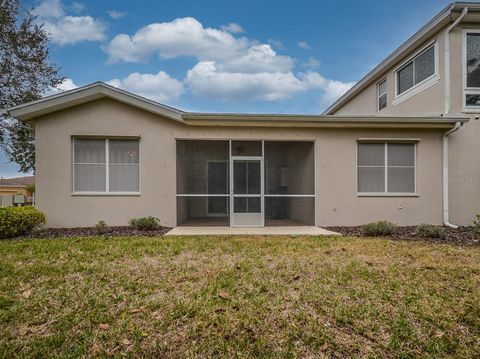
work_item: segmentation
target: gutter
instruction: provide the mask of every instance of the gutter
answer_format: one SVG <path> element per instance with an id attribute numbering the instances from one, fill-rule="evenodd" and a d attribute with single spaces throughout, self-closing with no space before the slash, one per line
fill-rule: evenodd
<path id="1" fill-rule="evenodd" d="M 451 129 L 443 134 L 442 139 L 442 144 L 443 178 L 443 183 L 442 187 L 443 193 L 443 201 L 442 205 L 443 209 L 443 222 L 444 226 L 454 229 L 460 227 L 449 222 L 449 182 L 448 156 L 448 136 L 458 130 L 462 126 L 462 122 L 456 122 L 455 126 Z"/>
<path id="2" fill-rule="evenodd" d="M 451 84 L 450 78 L 451 74 L 450 57 L 450 33 L 463 19 L 467 15 L 468 11 L 468 6 L 465 6 L 462 11 L 460 15 L 446 30 L 445 36 L 444 63 L 445 74 L 444 91 L 445 108 L 443 112 L 447 114 L 450 113 L 451 107 L 451 89 L 450 82 Z"/>
<path id="3" fill-rule="evenodd" d="M 448 158 L 449 154 L 448 145 L 448 136 L 457 131 L 463 125 L 459 122 L 456 122 L 455 126 L 444 134 L 442 137 L 442 159 L 443 163 L 442 170 L 443 179 L 442 188 L 442 192 L 443 222 L 444 226 L 454 229 L 458 229 L 458 225 L 450 223 L 449 216 L 449 167 Z M 446 30 L 445 36 L 444 63 L 445 76 L 444 91 L 444 113 L 449 115 L 451 108 L 451 84 L 450 35 L 451 31 L 461 22 L 468 12 L 468 6 L 465 6 L 460 15 Z"/>

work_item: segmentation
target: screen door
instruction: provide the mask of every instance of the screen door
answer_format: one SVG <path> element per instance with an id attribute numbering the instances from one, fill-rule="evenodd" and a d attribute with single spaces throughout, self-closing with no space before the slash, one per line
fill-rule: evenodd
<path id="1" fill-rule="evenodd" d="M 232 174 L 231 179 L 233 189 L 231 199 L 231 206 L 232 212 L 231 221 L 231 225 L 237 227 L 246 227 L 263 226 L 263 208 L 262 193 L 263 179 L 262 162 L 261 158 L 243 157 L 232 158 Z"/>

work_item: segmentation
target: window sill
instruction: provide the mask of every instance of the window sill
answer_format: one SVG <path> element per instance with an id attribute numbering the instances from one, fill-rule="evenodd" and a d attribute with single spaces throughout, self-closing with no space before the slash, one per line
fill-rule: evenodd
<path id="1" fill-rule="evenodd" d="M 427 79 L 420 83 L 407 90 L 401 94 L 396 96 L 392 103 L 394 106 L 408 99 L 429 88 L 433 86 L 438 83 L 439 83 L 440 77 L 438 74 L 437 75 L 433 75 L 431 78 Z"/>
<path id="2" fill-rule="evenodd" d="M 463 108 L 461 111 L 461 113 L 476 114 L 480 114 L 480 106 L 476 108 L 471 107 L 473 108 Z"/>
<path id="3" fill-rule="evenodd" d="M 71 196 L 141 196 L 141 192 L 73 192 L 72 191 Z"/>
<path id="4" fill-rule="evenodd" d="M 357 197 L 419 197 L 419 195 L 415 193 L 357 193 Z"/>

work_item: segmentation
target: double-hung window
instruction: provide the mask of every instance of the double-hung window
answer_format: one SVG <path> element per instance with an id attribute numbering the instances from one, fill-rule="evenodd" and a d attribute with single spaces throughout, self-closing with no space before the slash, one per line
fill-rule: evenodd
<path id="1" fill-rule="evenodd" d="M 386 107 L 387 105 L 387 80 L 385 79 L 378 83 L 378 109 L 379 111 Z"/>
<path id="2" fill-rule="evenodd" d="M 415 186 L 416 164 L 415 156 L 416 150 L 415 143 L 386 143 L 388 142 L 363 143 L 359 142 L 357 154 L 357 193 L 362 194 L 415 194 L 416 190 Z"/>
<path id="3" fill-rule="evenodd" d="M 412 89 L 432 78 L 437 74 L 436 43 L 434 43 L 409 60 L 398 69 L 395 74 L 396 78 L 396 95 L 399 96 L 411 89 Z"/>
<path id="4" fill-rule="evenodd" d="M 465 33 L 464 44 L 465 50 L 464 57 L 465 61 L 464 66 L 464 72 L 465 76 L 464 81 L 464 104 L 466 108 L 480 108 L 480 30 L 466 30 Z"/>
<path id="5" fill-rule="evenodd" d="M 75 193 L 138 193 L 140 189 L 139 139 L 113 139 L 83 138 L 73 138 L 74 161 L 73 166 L 73 189 Z"/>

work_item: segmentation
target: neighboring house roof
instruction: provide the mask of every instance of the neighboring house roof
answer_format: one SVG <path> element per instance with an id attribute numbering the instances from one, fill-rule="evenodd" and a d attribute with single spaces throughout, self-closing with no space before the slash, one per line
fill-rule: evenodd
<path id="1" fill-rule="evenodd" d="M 332 114 L 372 83 L 384 72 L 394 65 L 404 55 L 414 49 L 452 21 L 459 16 L 462 10 L 467 6 L 469 12 L 480 12 L 480 3 L 460 2 L 456 2 L 448 5 L 439 13 L 380 63 L 368 73 L 350 89 L 325 110 L 323 114 L 328 115 Z M 468 21 L 467 17 L 464 21 Z"/>
<path id="2" fill-rule="evenodd" d="M 22 121 L 29 121 L 34 122 L 37 117 L 101 98 L 111 98 L 144 110 L 157 114 L 186 125 L 199 126 L 252 126 L 275 127 L 372 127 L 407 128 L 451 128 L 455 122 L 468 122 L 468 117 L 455 116 L 419 117 L 349 116 L 308 115 L 290 114 L 258 114 L 212 113 L 190 113 L 179 110 L 111 86 L 101 82 L 97 82 L 73 90 L 67 91 L 31 102 L 13 107 L 3 112 Z"/>
<path id="3" fill-rule="evenodd" d="M 33 176 L 27 176 L 23 177 L 13 178 L 3 179 L 5 178 L 0 178 L 0 187 L 26 187 L 30 185 L 34 185 L 35 183 L 35 177 Z"/>

